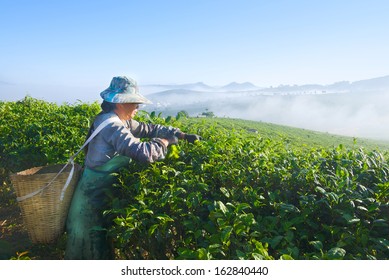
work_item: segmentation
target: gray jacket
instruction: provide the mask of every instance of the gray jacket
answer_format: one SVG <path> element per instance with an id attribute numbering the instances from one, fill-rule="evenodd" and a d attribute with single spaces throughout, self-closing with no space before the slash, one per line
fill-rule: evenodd
<path id="1" fill-rule="evenodd" d="M 148 124 L 131 120 L 124 123 L 113 113 L 104 113 L 97 116 L 93 124 L 92 131 L 100 124 L 107 119 L 111 117 L 115 117 L 112 122 L 102 129 L 89 144 L 85 162 L 86 167 L 93 169 L 104 164 L 116 155 L 122 155 L 127 156 L 137 161 L 151 163 L 164 158 L 167 152 L 167 148 L 160 139 L 175 136 L 181 133 L 179 129 L 171 127 L 167 127 L 160 125 Z M 141 141 L 141 138 L 150 138 L 149 142 Z"/>

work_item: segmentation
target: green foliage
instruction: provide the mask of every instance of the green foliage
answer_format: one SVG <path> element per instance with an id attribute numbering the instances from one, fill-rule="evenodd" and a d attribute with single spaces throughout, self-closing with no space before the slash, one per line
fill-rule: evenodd
<path id="1" fill-rule="evenodd" d="M 205 111 L 207 112 L 203 112 L 201 115 L 206 117 L 211 118 L 215 117 L 214 113 L 210 111 Z"/>
<path id="2" fill-rule="evenodd" d="M 118 200 L 115 208 L 107 212 L 116 214 L 115 225 L 110 231 L 123 258 L 148 259 L 385 259 L 389 257 L 388 237 L 388 163 L 380 153 L 375 151 L 366 152 L 362 149 L 346 149 L 342 145 L 329 149 L 291 149 L 287 143 L 269 139 L 241 130 L 240 131 L 203 121 L 202 123 L 181 123 L 182 130 L 202 135 L 205 140 L 194 145 L 183 142 L 176 148 L 175 157 L 169 157 L 166 161 L 140 167 L 136 162 L 120 173 L 120 182 L 118 186 L 123 191 L 122 200 Z"/>
<path id="3" fill-rule="evenodd" d="M 176 116 L 177 121 L 178 120 L 182 118 L 189 118 L 189 114 L 188 112 L 183 110 L 183 111 L 178 112 Z"/>
<path id="4" fill-rule="evenodd" d="M 26 252 L 20 252 L 22 253 L 17 252 L 16 255 L 17 256 L 11 257 L 11 260 L 31 260 L 31 259 L 28 255 L 28 251 L 24 251 Z"/>
<path id="5" fill-rule="evenodd" d="M 271 128 L 264 129 L 252 122 L 221 119 L 196 119 L 179 116 L 163 118 L 161 114 L 140 112 L 137 118 L 142 121 L 178 127 L 184 132 L 200 134 L 204 140 L 193 144 L 182 141 L 178 145 L 170 147 L 166 160 L 148 165 L 131 162 L 129 166 L 118 173 L 118 182 L 116 186 L 120 193 L 114 200 L 112 209 L 107 209 L 105 214 L 114 216 L 114 225 L 107 230 L 114 239 L 118 258 L 125 259 L 389 259 L 389 253 L 389 201 L 389 167 L 385 152 L 351 145 L 321 145 L 320 137 L 311 142 L 295 136 L 286 129 L 282 135 Z M 17 102 L 0 102 L 0 165 L 5 173 L 44 164 L 63 162 L 82 145 L 90 122 L 99 110 L 98 104 L 57 105 L 29 98 Z"/>
<path id="6" fill-rule="evenodd" d="M 83 104 L 81 103 L 73 105 L 65 104 L 60 106 L 54 103 L 51 103 L 27 97 L 22 100 L 15 102 L 0 102 L 0 169 L 10 170 L 14 172 L 26 169 L 32 167 L 55 163 L 64 163 L 83 143 L 92 119 L 100 110 L 98 104 Z M 78 159 L 82 161 L 82 154 Z"/>

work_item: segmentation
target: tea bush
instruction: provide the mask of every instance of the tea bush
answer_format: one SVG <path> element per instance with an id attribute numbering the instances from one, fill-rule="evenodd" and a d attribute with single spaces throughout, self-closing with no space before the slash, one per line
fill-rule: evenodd
<path id="1" fill-rule="evenodd" d="M 339 145 L 331 147 L 316 145 L 307 146 L 282 137 L 271 137 L 232 125 L 233 120 L 187 118 L 185 114 L 164 118 L 161 114 L 142 112 L 137 118 L 144 121 L 179 127 L 186 132 L 200 134 L 204 140 L 191 145 L 183 140 L 176 146 L 171 146 L 165 160 L 147 165 L 132 162 L 117 174 L 119 196 L 113 199 L 112 207 L 106 210 L 105 215 L 112 215 L 114 223 L 107 231 L 114 239 L 118 259 L 389 259 L 388 197 L 389 189 L 389 168 L 386 155 L 377 150 Z M 35 166 L 65 162 L 83 143 L 91 121 L 100 110 L 98 104 L 67 104 L 59 105 L 27 97 L 19 102 L 0 102 L 0 149 L 1 199 L 2 205 L 8 198 L 9 186 L 7 174 Z M 81 153 L 76 159 L 80 164 L 84 161 Z"/>
<path id="2" fill-rule="evenodd" d="M 14 172 L 37 166 L 56 163 L 65 163 L 71 155 L 77 151 L 84 141 L 92 119 L 100 110 L 100 106 L 96 104 L 77 103 L 72 105 L 68 104 L 59 105 L 28 97 L 16 102 L 0 102 L 0 168 Z M 83 161 L 82 154 L 76 159 L 79 163 Z"/>
<path id="3" fill-rule="evenodd" d="M 167 160 L 146 166 L 141 166 L 134 162 L 119 174 L 119 187 L 122 191 L 122 198 L 116 200 L 116 207 L 108 212 L 116 215 L 115 225 L 109 232 L 116 240 L 116 245 L 122 258 L 149 259 L 387 259 L 389 255 L 388 196 L 389 189 L 388 176 L 388 163 L 380 153 L 375 151 L 365 152 L 362 148 L 351 150 L 340 146 L 330 149 L 291 149 L 281 140 L 277 141 L 261 138 L 261 136 L 220 126 L 208 126 L 205 122 L 181 124 L 184 130 L 202 135 L 205 140 L 194 145 L 182 142 L 172 150 Z"/>

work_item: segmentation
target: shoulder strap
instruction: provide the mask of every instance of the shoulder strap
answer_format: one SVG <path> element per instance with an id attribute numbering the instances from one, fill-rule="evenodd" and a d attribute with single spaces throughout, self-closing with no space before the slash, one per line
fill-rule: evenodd
<path id="1" fill-rule="evenodd" d="M 90 136 L 81 147 L 69 160 L 69 161 L 73 159 L 84 149 L 86 145 L 88 145 L 91 140 L 104 128 L 113 121 L 113 120 L 118 117 L 110 117 L 101 123 L 93 132 Z"/>
<path id="2" fill-rule="evenodd" d="M 72 167 L 68 177 L 63 188 L 61 192 L 60 200 L 62 201 L 66 190 L 69 185 L 74 173 L 75 166 L 74 163 L 74 159 L 84 148 L 99 132 L 109 124 L 116 118 L 118 117 L 114 116 L 107 119 L 100 124 L 94 131 L 81 147 L 74 155 L 70 157 L 68 161 L 63 167 L 47 185 L 29 194 L 25 195 L 21 197 L 17 197 L 17 201 L 22 201 L 35 195 L 41 192 L 52 184 L 55 180 L 65 169 L 69 164 L 72 164 Z"/>
<path id="3" fill-rule="evenodd" d="M 63 171 L 70 162 L 72 164 L 72 168 L 67 179 L 65 184 L 61 192 L 60 200 L 62 201 L 64 197 L 65 192 L 73 176 L 74 170 L 74 159 L 97 134 L 104 128 L 113 121 L 113 120 L 118 117 L 111 117 L 102 122 L 95 130 L 85 142 L 81 147 L 68 161 L 68 162 L 63 168 L 56 176 L 53 180 Z"/>

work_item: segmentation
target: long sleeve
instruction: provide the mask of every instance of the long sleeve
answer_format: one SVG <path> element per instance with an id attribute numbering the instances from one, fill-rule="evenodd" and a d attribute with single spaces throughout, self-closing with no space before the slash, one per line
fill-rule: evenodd
<path id="1" fill-rule="evenodd" d="M 164 158 L 167 152 L 167 148 L 161 140 L 157 137 L 158 133 L 155 133 L 156 129 L 150 129 L 144 128 L 143 130 L 138 125 L 138 130 L 133 130 L 137 137 L 136 137 L 130 127 L 128 127 L 118 118 L 114 118 L 113 122 L 106 127 L 90 142 L 85 163 L 87 167 L 92 168 L 99 166 L 105 163 L 117 154 L 127 156 L 137 161 L 150 163 Z M 94 123 L 94 127 L 96 127 L 102 122 L 108 118 L 117 115 L 113 114 L 103 114 L 97 117 Z M 139 140 L 143 137 L 152 138 L 147 142 L 143 142 Z"/>
<path id="2" fill-rule="evenodd" d="M 177 136 L 182 133 L 180 129 L 169 126 L 169 127 L 164 126 L 156 124 L 149 124 L 141 122 L 139 122 L 135 120 L 130 120 L 128 124 L 132 133 L 135 137 L 142 138 L 168 138 L 172 136 Z"/>

